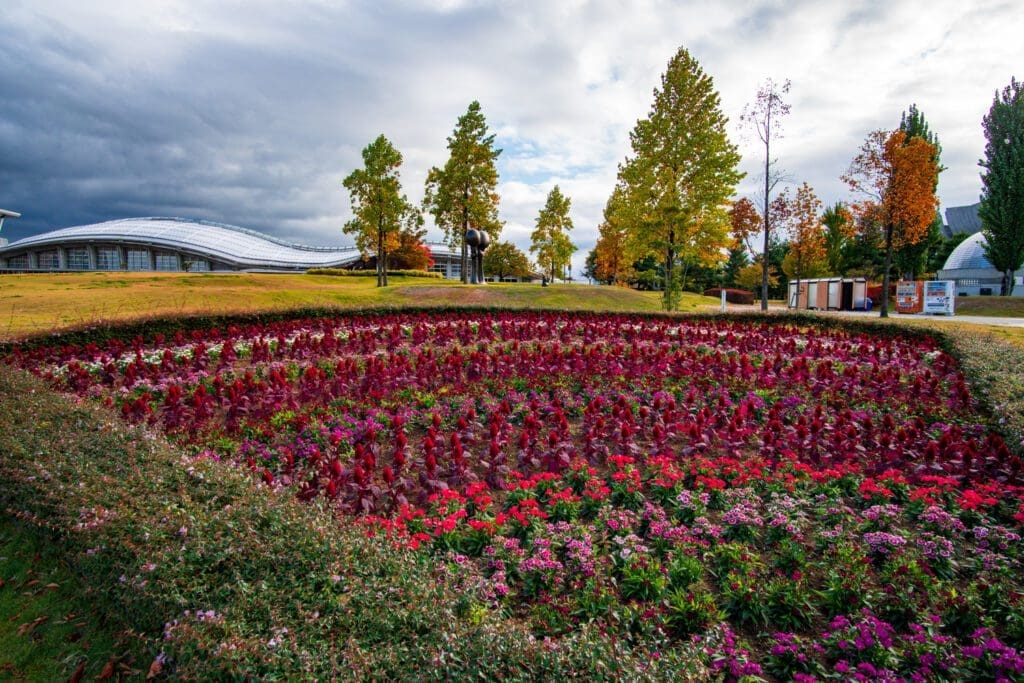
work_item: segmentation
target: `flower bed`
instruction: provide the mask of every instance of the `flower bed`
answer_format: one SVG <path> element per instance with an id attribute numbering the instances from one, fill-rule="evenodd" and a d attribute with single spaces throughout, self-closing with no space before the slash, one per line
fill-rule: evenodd
<path id="1" fill-rule="evenodd" d="M 1008 678 L 1024 674 L 1020 532 L 1024 517 L 1020 461 L 978 416 L 958 365 L 930 339 L 883 338 L 834 330 L 708 320 L 538 313 L 399 314 L 294 321 L 179 334 L 170 339 L 16 352 L 12 358 L 67 391 L 104 400 L 129 420 L 160 428 L 195 458 L 235 460 L 271 488 L 291 487 L 299 498 L 325 500 L 375 533 L 436 558 L 438 579 L 461 588 L 468 617 L 501 610 L 527 620 L 536 634 L 556 639 L 589 624 L 652 650 L 702 645 L 713 668 L 728 676 Z"/>

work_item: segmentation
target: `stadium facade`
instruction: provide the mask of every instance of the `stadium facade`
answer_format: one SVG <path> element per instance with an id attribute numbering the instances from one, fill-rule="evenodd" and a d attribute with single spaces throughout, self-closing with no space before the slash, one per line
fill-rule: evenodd
<path id="1" fill-rule="evenodd" d="M 300 272 L 313 268 L 350 268 L 362 260 L 358 248 L 314 247 L 290 243 L 261 233 L 231 225 L 190 219 L 149 217 L 124 219 L 61 229 L 21 239 L 0 248 L 0 270 L 23 272 L 114 271 L 216 272 L 233 271 L 264 272 Z M 443 244 L 428 243 L 434 263 L 432 270 L 452 279 L 460 278 L 461 257 Z"/>

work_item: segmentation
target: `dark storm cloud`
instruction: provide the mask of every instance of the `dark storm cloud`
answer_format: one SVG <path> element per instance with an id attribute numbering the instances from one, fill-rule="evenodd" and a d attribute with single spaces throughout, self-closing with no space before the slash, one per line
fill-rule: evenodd
<path id="1" fill-rule="evenodd" d="M 479 100 L 504 153 L 499 162 L 505 236 L 523 248 L 548 190 L 557 182 L 573 200 L 574 243 L 590 247 L 619 163 L 629 151 L 628 132 L 650 106 L 651 94 L 668 60 L 681 45 L 689 48 L 721 92 L 723 110 L 736 134 L 739 115 L 765 77 L 793 79 L 793 112 L 774 151 L 795 182 L 809 181 L 826 203 L 848 198 L 839 178 L 869 130 L 897 125 L 900 112 L 916 101 L 943 142 L 946 171 L 940 180 L 939 193 L 948 205 L 976 201 L 981 116 L 1023 58 L 1018 37 L 1024 30 L 1024 16 L 1004 0 L 980 0 L 967 8 L 957 0 L 936 0 L 925 14 L 910 0 L 860 0 L 848 3 L 754 1 L 737 3 L 597 0 L 539 3 L 522 0 L 398 0 L 375 2 L 236 0 L 89 0 L 5 0 L 0 9 L 0 207 L 23 212 L 23 219 L 5 222 L 3 236 L 13 238 L 57 227 L 138 215 L 176 215 L 233 223 L 308 243 L 347 243 L 340 230 L 350 211 L 340 180 L 360 163 L 360 149 L 383 132 L 405 155 L 401 180 L 412 201 L 420 201 L 426 171 L 446 160 L 445 140 L 470 101 Z M 740 193 L 755 190 L 762 150 L 737 135 L 748 173 Z"/>

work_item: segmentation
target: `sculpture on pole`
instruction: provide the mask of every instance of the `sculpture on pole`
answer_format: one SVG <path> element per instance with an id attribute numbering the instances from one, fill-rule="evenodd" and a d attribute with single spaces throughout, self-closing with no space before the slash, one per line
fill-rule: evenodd
<path id="1" fill-rule="evenodd" d="M 465 234 L 465 242 L 471 249 L 470 267 L 471 271 L 470 284 L 485 284 L 485 279 L 483 267 L 483 254 L 490 242 L 489 235 L 483 231 L 470 228 Z"/>

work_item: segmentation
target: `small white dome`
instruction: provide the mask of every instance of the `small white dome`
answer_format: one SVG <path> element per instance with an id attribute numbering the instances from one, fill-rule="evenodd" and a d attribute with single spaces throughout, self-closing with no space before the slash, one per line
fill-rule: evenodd
<path id="1" fill-rule="evenodd" d="M 983 233 L 978 232 L 969 236 L 951 252 L 943 268 L 944 271 L 955 270 L 978 270 L 993 269 L 991 262 L 986 258 L 984 250 L 987 244 Z"/>

